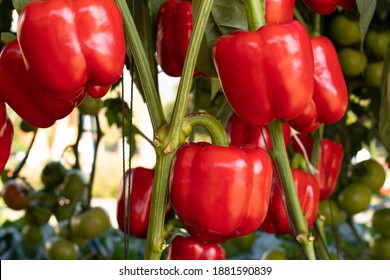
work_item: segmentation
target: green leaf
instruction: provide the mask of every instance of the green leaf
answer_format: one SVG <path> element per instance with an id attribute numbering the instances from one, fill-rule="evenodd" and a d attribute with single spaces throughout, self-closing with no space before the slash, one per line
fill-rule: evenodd
<path id="1" fill-rule="evenodd" d="M 383 144 L 389 155 L 390 153 L 390 111 L 389 113 L 390 105 L 390 56 L 389 54 L 385 60 L 382 76 L 381 97 L 379 116 L 380 114 L 379 123 L 379 133 Z"/>
<path id="2" fill-rule="evenodd" d="M 242 0 L 215 0 L 212 10 L 212 15 L 216 23 L 222 34 L 229 34 L 238 29 L 248 30 L 247 18 L 246 17 L 244 4 Z"/>
<path id="3" fill-rule="evenodd" d="M 1 44 L 7 44 L 12 41 L 16 39 L 16 35 L 12 33 L 8 32 L 4 32 L 0 34 L 0 40 Z"/>
<path id="4" fill-rule="evenodd" d="M 12 0 L 13 5 L 15 9 L 19 14 L 24 8 L 30 1 L 31 0 Z"/>
<path id="5" fill-rule="evenodd" d="M 360 13 L 360 22 L 359 20 L 360 28 L 361 42 L 363 43 L 366 34 L 372 19 L 374 15 L 377 3 L 377 1 L 375 0 L 356 0 L 357 5 L 359 13 Z"/>

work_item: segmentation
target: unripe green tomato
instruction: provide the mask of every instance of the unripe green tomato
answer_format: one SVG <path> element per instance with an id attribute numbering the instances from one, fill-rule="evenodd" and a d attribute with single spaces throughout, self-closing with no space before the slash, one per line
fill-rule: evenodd
<path id="1" fill-rule="evenodd" d="M 73 233 L 77 236 L 87 238 L 94 238 L 99 236 L 103 234 L 110 226 L 110 221 L 109 216 L 106 210 L 100 207 L 94 207 L 84 212 L 79 214 L 71 220 L 71 226 Z"/>
<path id="2" fill-rule="evenodd" d="M 324 218 L 324 225 L 327 226 L 331 227 L 331 226 L 339 224 L 343 219 L 338 205 L 335 201 L 331 200 L 324 200 L 320 202 L 318 210 L 318 214 L 322 215 Z"/>
<path id="3" fill-rule="evenodd" d="M 65 239 L 61 237 L 56 236 L 47 241 L 45 245 L 45 249 L 49 259 L 54 260 L 78 260 L 79 248 L 75 243 Z"/>
<path id="4" fill-rule="evenodd" d="M 46 189 L 50 190 L 55 188 L 57 187 L 63 182 L 66 175 L 66 168 L 59 162 L 54 161 L 47 163 L 44 167 L 41 174 L 41 180 L 43 183 Z"/>
<path id="5" fill-rule="evenodd" d="M 338 196 L 338 202 L 341 208 L 351 215 L 361 212 L 365 210 L 369 207 L 371 200 L 371 190 L 365 185 L 358 182 L 354 182 L 347 186 L 342 190 Z"/>
<path id="6" fill-rule="evenodd" d="M 376 87 L 380 87 L 382 82 L 382 76 L 384 65 L 384 61 L 379 61 L 381 62 L 372 62 L 368 64 L 366 69 L 365 71 L 365 75 L 364 79 L 367 86 Z"/>
<path id="7" fill-rule="evenodd" d="M 360 29 L 358 20 L 354 20 L 350 19 L 344 15 L 338 15 L 331 21 L 330 26 L 330 34 L 333 41 L 339 45 L 344 46 L 350 46 L 354 44 L 359 43 L 361 38 L 360 35 Z"/>
<path id="8" fill-rule="evenodd" d="M 352 179 L 354 182 L 358 182 L 370 188 L 373 193 L 378 193 L 385 182 L 386 178 L 386 173 L 382 165 L 377 161 L 373 159 L 369 159 L 358 163 L 353 167 L 352 172 Z"/>
<path id="9" fill-rule="evenodd" d="M 390 208 L 381 208 L 383 209 L 376 210 L 372 218 L 372 229 L 386 237 L 390 238 Z"/>
<path id="10" fill-rule="evenodd" d="M 88 115 L 97 115 L 99 112 L 102 105 L 102 102 L 100 98 L 92 98 L 91 96 L 87 95 L 84 100 L 78 107 L 81 113 Z"/>
<path id="11" fill-rule="evenodd" d="M 234 238 L 229 240 L 233 245 L 235 247 L 241 252 L 247 252 L 251 250 L 256 240 L 256 233 L 255 231 L 245 236 L 242 236 Z"/>
<path id="12" fill-rule="evenodd" d="M 22 228 L 22 235 L 23 241 L 29 244 L 39 244 L 43 242 L 44 236 L 42 229 L 43 228 L 38 226 L 27 224 Z"/>
<path id="13" fill-rule="evenodd" d="M 384 237 L 381 236 L 374 239 L 372 241 L 370 245 L 371 252 L 374 258 L 377 259 L 389 260 L 390 258 L 390 238 Z"/>
<path id="14" fill-rule="evenodd" d="M 371 50 L 374 54 L 378 56 L 378 57 L 385 58 L 388 52 L 388 49 L 390 41 L 390 31 L 387 30 L 382 32 L 377 31 L 370 29 L 369 29 L 366 35 L 366 44 L 368 49 Z"/>
<path id="15" fill-rule="evenodd" d="M 78 169 L 73 169 L 71 170 L 70 170 L 65 178 L 63 186 L 61 188 L 61 195 L 66 198 L 72 201 L 78 198 L 80 199 L 87 183 L 88 183 L 86 178 L 82 171 Z"/>
<path id="16" fill-rule="evenodd" d="M 338 55 L 341 67 L 343 72 L 345 76 L 351 77 L 355 77 L 361 75 L 365 70 L 367 66 L 367 58 L 365 54 L 364 53 L 354 49 L 350 48 L 344 48 L 340 50 L 339 49 Z"/>
<path id="17" fill-rule="evenodd" d="M 286 252 L 280 249 L 271 249 L 273 250 L 269 250 L 263 253 L 262 257 L 261 255 L 261 260 L 288 260 Z"/>

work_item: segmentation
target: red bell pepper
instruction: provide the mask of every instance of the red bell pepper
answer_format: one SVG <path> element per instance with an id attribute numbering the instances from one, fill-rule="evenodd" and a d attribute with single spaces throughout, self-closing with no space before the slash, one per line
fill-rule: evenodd
<path id="1" fill-rule="evenodd" d="M 272 149 L 272 144 L 271 137 L 269 133 L 268 128 L 265 126 L 260 127 L 245 123 L 244 121 L 239 118 L 237 114 L 233 112 L 230 116 L 227 122 L 226 129 L 230 142 L 230 144 L 236 147 L 240 147 L 246 144 L 252 144 L 262 148 L 268 150 Z M 291 133 L 289 124 L 284 122 L 283 127 L 283 132 L 284 140 L 286 148 L 288 147 L 290 140 Z"/>
<path id="2" fill-rule="evenodd" d="M 317 180 L 314 176 L 299 169 L 295 169 L 291 169 L 293 178 L 301 208 L 307 222 L 309 230 L 311 229 L 316 217 L 319 205 L 319 200 L 320 192 Z M 274 178 L 272 186 L 268 213 L 261 227 L 264 231 L 268 233 L 289 234 L 293 233 L 290 226 L 291 222 L 286 213 L 286 206 L 284 192 L 280 181 Z"/>
<path id="3" fill-rule="evenodd" d="M 158 62 L 164 72 L 168 75 L 174 77 L 180 77 L 181 75 L 193 28 L 192 13 L 192 2 L 176 0 L 166 0 L 160 7 L 158 11 L 157 20 L 156 49 Z M 193 76 L 199 76 L 199 72 L 196 68 Z"/>
<path id="4" fill-rule="evenodd" d="M 127 171 L 121 181 L 121 186 L 117 202 L 117 211 L 116 215 L 119 228 L 124 232 L 125 230 L 125 220 L 127 217 L 124 212 L 125 210 L 124 205 L 128 203 L 128 197 L 125 197 L 126 188 L 130 179 L 131 184 L 130 195 L 130 208 L 128 211 L 130 220 L 127 226 L 128 228 L 127 232 L 136 237 L 141 238 L 146 238 L 148 229 L 151 201 L 154 177 L 154 170 L 141 167 L 131 169 L 131 172 Z"/>
<path id="5" fill-rule="evenodd" d="M 337 6 L 340 6 L 344 8 L 344 9 L 353 10 L 357 8 L 356 0 L 303 0 L 303 1 L 310 9 L 316 13 L 323 15 L 327 15 L 330 14 L 336 10 Z"/>
<path id="6" fill-rule="evenodd" d="M 11 121 L 6 115 L 5 106 L 5 105 L 0 99 L 0 175 L 3 170 L 8 160 L 10 155 L 13 138 L 13 132 L 14 134 L 13 126 Z M 4 120 L 4 115 L 6 116 L 5 119 Z"/>
<path id="7" fill-rule="evenodd" d="M 185 237 L 181 234 L 174 236 L 169 247 L 168 255 L 167 259 L 170 260 L 224 260 L 226 255 L 225 249 L 221 245 L 217 244 L 204 244 L 195 240 L 190 237 Z"/>
<path id="8" fill-rule="evenodd" d="M 23 119 L 27 122 L 36 127 L 45 128 L 53 125 L 56 120 L 63 118 L 71 113 L 73 109 L 81 103 L 85 96 L 84 91 L 76 100 L 70 101 L 57 101 L 48 97 L 48 90 L 44 89 L 26 69 L 20 49 L 16 40 L 14 40 L 6 45 L 2 50 L 0 54 L 0 98 L 5 102 Z"/>
<path id="9" fill-rule="evenodd" d="M 317 169 L 318 169 L 317 179 L 319 183 L 320 193 L 320 200 L 324 200 L 330 197 L 334 190 L 336 186 L 337 182 L 341 169 L 344 153 L 343 148 L 341 144 L 330 139 L 323 138 L 321 141 L 321 151 L 320 151 Z M 307 136 L 308 135 L 299 134 L 298 137 L 304 147 L 309 158 L 311 157 L 313 143 L 314 141 L 313 137 Z M 301 148 L 294 138 L 292 144 L 294 150 L 299 153 L 303 153 Z"/>
<path id="10" fill-rule="evenodd" d="M 289 21 L 282 23 L 272 23 L 264 25 L 254 32 L 242 31 L 237 31 L 229 35 L 221 36 L 216 42 L 213 48 L 213 57 L 222 88 L 229 102 L 234 110 L 245 122 L 258 126 L 267 125 L 276 119 L 287 121 L 296 117 L 302 113 L 308 105 L 313 95 L 314 81 L 314 71 L 313 56 L 308 32 L 302 24 L 297 21 Z"/>
<path id="11" fill-rule="evenodd" d="M 17 37 L 29 72 L 33 74 L 39 83 L 50 91 L 52 98 L 59 100 L 73 100 L 83 91 L 84 87 L 90 85 L 108 87 L 119 79 L 123 71 L 125 55 L 125 46 L 122 17 L 119 9 L 113 0 L 45 0 L 36 0 L 28 3 L 20 13 L 17 28 Z"/>
<path id="12" fill-rule="evenodd" d="M 266 0 L 265 18 L 267 23 L 288 21 L 293 19 L 293 14 L 295 2 L 295 0 Z"/>
<path id="13" fill-rule="evenodd" d="M 189 143 L 180 147 L 175 156 L 171 177 L 170 201 L 175 212 L 193 238 L 202 242 L 222 242 L 230 238 L 249 234 L 258 228 L 266 215 L 272 177 L 272 165 L 269 155 L 264 149 L 251 145 L 246 145 L 240 148 L 216 146 L 206 143 Z"/>
<path id="14" fill-rule="evenodd" d="M 321 123 L 330 124 L 339 121 L 345 114 L 348 104 L 348 93 L 343 73 L 339 62 L 337 53 L 331 41 L 325 36 L 311 37 L 311 42 L 314 60 L 314 90 L 312 102 L 310 104 L 301 115 L 289 122 L 293 128 L 302 133 L 308 133 L 314 131 Z"/>

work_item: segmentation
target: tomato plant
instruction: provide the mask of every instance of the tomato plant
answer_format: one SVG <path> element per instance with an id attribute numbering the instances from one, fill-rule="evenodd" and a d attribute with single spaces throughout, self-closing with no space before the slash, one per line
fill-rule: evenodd
<path id="1" fill-rule="evenodd" d="M 390 237 L 390 208 L 383 208 L 375 211 L 375 212 L 372 219 L 372 229 L 386 237 Z"/>
<path id="2" fill-rule="evenodd" d="M 339 50 L 338 55 L 340 62 L 341 67 L 344 74 L 345 75 L 349 77 L 355 77 L 361 75 L 365 70 L 367 66 L 367 59 L 366 55 L 362 52 L 361 51 L 350 48 L 341 48 L 343 49 Z"/>
<path id="3" fill-rule="evenodd" d="M 350 46 L 354 44 L 359 43 L 361 39 L 360 34 L 360 28 L 358 20 L 350 19 L 344 15 L 339 15 L 334 17 L 330 24 L 330 34 L 335 43 L 344 46 Z"/>
<path id="4" fill-rule="evenodd" d="M 357 182 L 364 184 L 374 193 L 378 193 L 380 189 L 384 183 L 386 178 L 386 174 L 384 169 L 382 165 L 377 161 L 373 159 L 369 159 L 359 163 L 353 167 L 352 174 L 352 179 Z"/>
<path id="5" fill-rule="evenodd" d="M 24 186 L 20 183 L 15 180 L 8 180 L 4 185 L 1 191 L 1 195 L 3 199 L 5 204 L 10 208 L 14 210 L 20 210 L 25 209 L 28 205 L 31 197 L 30 192 L 27 187 Z"/>
<path id="6" fill-rule="evenodd" d="M 45 247 L 47 254 L 49 259 L 54 260 L 74 260 L 78 259 L 79 250 L 78 246 L 74 243 L 68 240 L 64 239 L 60 237 L 54 237 L 46 242 Z"/>
<path id="7" fill-rule="evenodd" d="M 352 215 L 363 211 L 367 209 L 370 204 L 371 198 L 371 190 L 364 184 L 358 182 L 354 182 L 345 187 L 338 195 L 338 202 L 341 208 L 347 212 L 347 213 Z"/>
<path id="8" fill-rule="evenodd" d="M 71 225 L 73 233 L 78 236 L 86 238 L 92 238 L 97 237 L 103 234 L 110 226 L 110 222 L 109 217 L 107 211 L 100 207 L 93 207 L 85 212 L 81 213 L 74 217 L 71 221 Z"/>

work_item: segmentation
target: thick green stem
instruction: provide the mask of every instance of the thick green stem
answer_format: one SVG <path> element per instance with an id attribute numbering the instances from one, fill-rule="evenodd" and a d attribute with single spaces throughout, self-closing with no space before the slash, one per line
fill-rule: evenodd
<path id="1" fill-rule="evenodd" d="M 125 36 L 127 42 L 129 46 L 139 73 L 139 76 L 145 97 L 146 102 L 154 131 L 161 126 L 166 123 L 165 117 L 164 116 L 161 102 L 159 98 L 156 85 L 154 81 L 153 75 L 149 66 L 149 62 L 146 55 L 134 21 L 130 13 L 126 0 L 115 0 L 121 12 L 123 17 Z"/>
<path id="2" fill-rule="evenodd" d="M 168 188 L 170 176 L 170 170 L 174 154 L 174 153 L 166 154 L 165 156 L 161 150 L 157 150 L 157 159 L 155 169 L 155 173 L 151 205 L 146 245 L 145 260 L 158 260 L 161 258 L 161 254 L 166 247 L 166 243 L 164 237 L 164 225 L 166 209 L 168 198 Z"/>
<path id="3" fill-rule="evenodd" d="M 187 115 L 184 120 L 183 127 L 190 126 L 189 130 L 194 126 L 198 125 L 204 127 L 208 131 L 211 136 L 213 144 L 227 147 L 229 144 L 227 136 L 226 131 L 221 122 L 211 115 L 207 113 L 192 113 L 194 114 Z"/>
<path id="4" fill-rule="evenodd" d="M 266 24 L 264 10 L 260 0 L 244 0 L 244 3 L 245 9 L 248 25 L 249 31 L 255 31 L 260 27 Z"/>
<path id="5" fill-rule="evenodd" d="M 312 166 L 316 168 L 317 170 L 319 160 L 321 160 L 320 157 L 321 147 L 321 143 L 323 136 L 323 131 L 324 127 L 322 124 L 314 133 L 314 139 L 312 148 L 311 159 L 310 159 Z"/>
<path id="6" fill-rule="evenodd" d="M 180 144 L 180 133 L 187 107 L 195 66 L 202 39 L 206 26 L 213 3 L 213 0 L 203 0 L 200 4 L 194 19 L 194 28 L 191 37 L 184 65 L 181 79 L 179 84 L 177 97 L 175 103 L 171 122 L 169 126 L 168 138 L 168 143 L 163 143 L 164 148 L 170 147 L 164 151 L 168 152 L 173 152 Z"/>
<path id="7" fill-rule="evenodd" d="M 277 166 L 278 172 L 280 177 L 286 200 L 287 207 L 290 218 L 291 217 L 293 225 L 293 231 L 299 244 L 301 245 L 308 259 L 316 259 L 313 244 L 313 239 L 309 232 L 306 220 L 302 212 L 296 191 L 288 159 L 287 153 L 285 148 L 281 121 L 275 120 L 268 126 L 271 136 L 273 148 L 272 149 L 272 156 Z"/>

